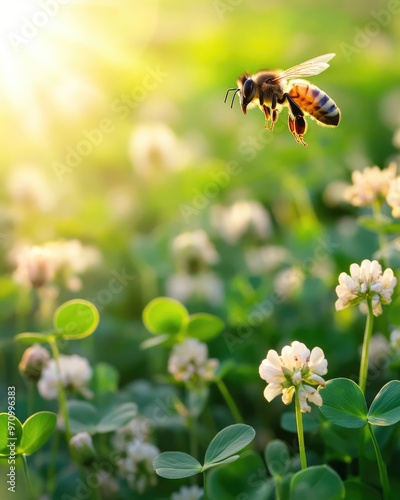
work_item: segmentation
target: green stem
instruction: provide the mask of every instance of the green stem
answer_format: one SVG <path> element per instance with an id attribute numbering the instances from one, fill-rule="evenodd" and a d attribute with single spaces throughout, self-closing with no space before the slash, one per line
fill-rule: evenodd
<path id="1" fill-rule="evenodd" d="M 307 463 L 305 450 L 304 437 L 303 427 L 302 416 L 300 405 L 300 401 L 298 395 L 298 390 L 296 387 L 295 396 L 295 404 L 296 422 L 298 438 L 299 446 L 300 461 L 302 470 L 305 470 L 307 467 Z"/>
<path id="2" fill-rule="evenodd" d="M 215 380 L 216 384 L 224 399 L 231 412 L 232 415 L 237 423 L 243 423 L 243 419 L 241 414 L 235 402 L 222 379 L 216 378 Z"/>
<path id="3" fill-rule="evenodd" d="M 281 500 L 281 478 L 277 476 L 275 478 L 275 494 L 276 500 Z"/>
<path id="4" fill-rule="evenodd" d="M 68 410 L 67 405 L 67 400 L 66 395 L 62 381 L 61 375 L 61 371 L 59 361 L 59 351 L 55 340 L 50 343 L 54 360 L 55 360 L 56 364 L 58 380 L 58 393 L 59 409 L 64 421 L 65 433 L 68 444 L 72 435 L 70 431 Z"/>
<path id="5" fill-rule="evenodd" d="M 378 444 L 374 433 L 371 425 L 368 422 L 368 428 L 374 448 L 378 464 L 379 470 L 380 479 L 383 491 L 384 500 L 389 500 L 390 488 L 388 479 L 386 466 L 382 458 Z"/>
<path id="6" fill-rule="evenodd" d="M 28 488 L 30 497 L 34 500 L 35 496 L 33 490 L 28 467 L 27 462 L 26 456 L 23 454 L 21 455 L 23 466 L 23 468 L 24 474 Z"/>
<path id="7" fill-rule="evenodd" d="M 47 490 L 51 497 L 55 491 L 56 483 L 56 471 L 57 457 L 59 445 L 59 438 L 60 434 L 57 429 L 53 434 L 52 438 L 50 454 L 50 458 L 48 470 Z"/>
<path id="8" fill-rule="evenodd" d="M 190 454 L 194 457 L 198 457 L 198 443 L 196 430 L 195 425 L 195 420 L 192 415 L 188 415 L 187 420 L 188 431 L 189 431 L 190 442 L 189 447 L 190 445 Z"/>
<path id="9" fill-rule="evenodd" d="M 28 415 L 33 415 L 34 413 L 35 399 L 35 387 L 34 382 L 33 382 L 29 380 L 27 383 L 27 397 Z"/>
<path id="10" fill-rule="evenodd" d="M 366 386 L 368 371 L 369 347 L 370 341 L 373 329 L 373 319 L 372 302 L 370 298 L 367 298 L 368 313 L 367 318 L 362 349 L 362 353 L 360 366 L 359 379 L 359 386 L 364 394 Z"/>
<path id="11" fill-rule="evenodd" d="M 203 499 L 206 500 L 207 500 L 206 487 L 206 472 L 203 472 Z"/>

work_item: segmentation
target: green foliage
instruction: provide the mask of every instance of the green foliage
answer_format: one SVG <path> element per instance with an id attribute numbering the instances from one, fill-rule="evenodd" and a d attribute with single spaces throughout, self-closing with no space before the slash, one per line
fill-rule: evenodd
<path id="1" fill-rule="evenodd" d="M 174 479 L 188 477 L 205 471 L 216 466 L 232 462 L 238 459 L 240 455 L 234 455 L 239 451 L 249 444 L 255 437 L 255 430 L 246 424 L 235 424 L 225 428 L 216 435 L 207 447 L 204 464 L 202 465 L 192 456 L 182 452 L 165 452 L 160 454 L 153 462 L 154 469 L 158 475 L 170 479 Z"/>
<path id="2" fill-rule="evenodd" d="M 267 466 L 268 470 L 272 476 L 281 479 L 287 474 L 290 468 L 290 455 L 289 450 L 287 446 L 283 441 L 278 440 L 274 440 L 269 442 L 265 450 L 265 459 Z"/>
<path id="3" fill-rule="evenodd" d="M 35 333 L 23 333 L 16 335 L 15 339 L 20 342 L 32 344 L 35 343 L 49 343 L 53 342 L 57 339 L 73 340 L 82 339 L 92 334 L 96 329 L 99 323 L 99 313 L 94 304 L 86 300 L 80 299 L 75 299 L 66 302 L 57 308 L 53 316 L 53 322 L 56 330 L 47 334 Z"/>
<path id="4" fill-rule="evenodd" d="M 325 465 L 313 466 L 298 472 L 291 478 L 290 485 L 290 500 L 302 500 L 305 498 L 323 498 L 329 500 L 339 500 L 345 498 L 345 487 L 338 474 L 329 467 Z"/>
<path id="5" fill-rule="evenodd" d="M 342 378 L 331 380 L 327 383 L 325 388 L 321 389 L 321 394 L 323 401 L 323 406 L 320 408 L 323 415 L 337 425 L 349 428 L 357 428 L 365 426 L 367 422 L 367 406 L 362 391 L 356 383 L 348 379 Z"/>
<path id="6" fill-rule="evenodd" d="M 125 403 L 110 409 L 107 408 L 98 410 L 94 405 L 85 401 L 71 400 L 68 403 L 68 408 L 71 431 L 74 435 L 80 432 L 87 432 L 90 434 L 98 434 L 111 432 L 126 424 L 137 415 L 137 405 L 134 403 Z"/>
<path id="7" fill-rule="evenodd" d="M 394 380 L 387 383 L 379 392 L 371 404 L 368 414 L 368 420 L 372 425 L 381 426 L 388 426 L 393 425 L 400 421 L 400 381 Z"/>
<path id="8" fill-rule="evenodd" d="M 259 454 L 249 450 L 242 453 L 239 460 L 228 465 L 228 467 L 217 467 L 209 471 L 206 483 L 206 492 L 207 498 L 235 498 L 238 493 L 249 498 L 256 498 L 259 500 L 265 500 L 273 498 L 275 486 L 272 482 L 266 480 L 266 473 L 265 466 Z"/>
<path id="9" fill-rule="evenodd" d="M 224 322 L 219 318 L 211 314 L 205 313 L 197 313 L 190 315 L 184 306 L 179 301 L 164 297 L 160 297 L 151 301 L 145 308 L 143 312 L 143 321 L 147 329 L 152 333 L 158 337 L 154 339 L 149 339 L 142 343 L 142 348 L 147 348 L 166 343 L 172 345 L 177 342 L 182 341 L 186 338 L 195 338 L 202 342 L 206 342 L 214 338 L 220 334 L 224 327 Z"/>
<path id="10" fill-rule="evenodd" d="M 179 452 L 164 452 L 157 457 L 153 462 L 153 466 L 157 474 L 162 477 L 169 479 L 175 479 L 189 477 L 202 472 L 202 465 L 193 457 L 187 453 Z"/>
<path id="11" fill-rule="evenodd" d="M 325 388 L 321 389 L 321 393 L 323 400 L 323 404 L 320 409 L 324 416 L 336 425 L 349 428 L 358 428 L 363 427 L 368 424 L 379 426 L 387 426 L 396 424 L 400 419 L 400 381 L 395 380 L 387 383 L 379 392 L 373 401 L 368 412 L 366 402 L 363 393 L 357 384 L 351 380 L 342 378 L 331 380 L 327 383 Z"/>
<path id="12" fill-rule="evenodd" d="M 42 411 L 31 415 L 22 425 L 18 418 L 5 413 L 0 413 L 0 456 L 10 456 L 10 450 L 9 446 L 11 441 L 8 441 L 9 436 L 16 439 L 11 442 L 15 445 L 15 455 L 31 455 L 43 447 L 55 429 L 57 422 L 57 416 L 53 412 Z"/>
<path id="13" fill-rule="evenodd" d="M 81 339 L 91 335 L 96 329 L 99 323 L 99 314 L 97 309 L 93 304 L 88 301 L 80 299 L 74 299 L 63 304 L 54 312 L 54 325 L 58 332 L 58 335 L 63 338 L 68 340 Z"/>
<path id="14" fill-rule="evenodd" d="M 206 469 L 224 462 L 225 460 L 239 451 L 249 444 L 255 438 L 255 432 L 253 428 L 247 425 L 241 424 L 234 424 L 220 431 L 213 439 L 206 450 L 204 466 L 204 471 Z"/>

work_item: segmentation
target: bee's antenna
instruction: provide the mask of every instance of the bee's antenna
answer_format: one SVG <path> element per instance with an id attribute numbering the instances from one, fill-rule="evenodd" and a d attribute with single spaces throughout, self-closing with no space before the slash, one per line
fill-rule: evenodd
<path id="1" fill-rule="evenodd" d="M 224 102 L 225 104 L 229 93 L 229 92 L 233 91 L 234 92 L 231 104 L 231 108 L 233 107 L 233 103 L 236 95 L 239 91 L 241 89 L 237 88 L 229 88 L 226 92 Z"/>
<path id="2" fill-rule="evenodd" d="M 231 103 L 231 109 L 233 106 L 234 100 L 236 96 L 240 89 L 238 88 L 229 88 L 226 92 L 225 98 L 224 101 L 225 104 L 229 93 L 229 92 L 233 91 L 234 92 Z"/>

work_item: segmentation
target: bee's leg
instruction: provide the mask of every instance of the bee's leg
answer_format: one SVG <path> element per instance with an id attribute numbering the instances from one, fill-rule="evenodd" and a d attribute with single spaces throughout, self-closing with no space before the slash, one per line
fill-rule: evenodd
<path id="1" fill-rule="evenodd" d="M 306 132 L 307 128 L 307 124 L 304 118 L 304 114 L 297 104 L 293 100 L 288 94 L 283 95 L 288 101 L 289 107 L 290 109 L 288 125 L 290 130 L 296 141 L 307 147 L 307 143 L 304 142 L 303 137 Z"/>
<path id="2" fill-rule="evenodd" d="M 270 107 L 263 104 L 262 107 L 262 109 L 265 115 L 265 128 L 269 128 L 269 122 L 271 118 L 271 111 Z"/>
<path id="3" fill-rule="evenodd" d="M 271 108 L 270 113 L 271 124 L 269 128 L 269 129 L 271 132 L 274 128 L 274 126 L 278 118 L 278 112 L 277 107 L 278 97 L 276 93 L 275 92 L 272 96 Z"/>

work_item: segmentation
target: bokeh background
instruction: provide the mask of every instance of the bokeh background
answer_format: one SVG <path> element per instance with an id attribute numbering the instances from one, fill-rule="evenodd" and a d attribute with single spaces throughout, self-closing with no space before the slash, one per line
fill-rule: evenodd
<path id="1" fill-rule="evenodd" d="M 75 296 L 93 301 L 100 310 L 101 322 L 96 334 L 86 340 L 64 346 L 64 354 L 79 353 L 94 363 L 107 362 L 118 370 L 120 387 L 143 378 L 156 384 L 167 379 L 168 348 L 158 347 L 144 351 L 138 346 L 150 336 L 142 324 L 142 309 L 156 296 L 171 296 L 183 301 L 191 312 L 212 312 L 227 322 L 224 333 L 209 344 L 210 356 L 235 364 L 225 379 L 247 422 L 256 428 L 260 450 L 271 436 L 285 436 L 278 427 L 282 406 L 278 400 L 268 405 L 262 396 L 264 384 L 258 377 L 258 365 L 268 349 L 279 348 L 295 339 L 323 348 L 329 361 L 329 377 L 354 375 L 358 370 L 358 349 L 362 339 L 364 319 L 357 311 L 334 312 L 336 277 L 351 264 L 373 256 L 378 247 L 376 235 L 359 226 L 355 217 L 362 213 L 343 201 L 344 186 L 350 182 L 351 171 L 374 165 L 384 167 L 398 158 L 400 145 L 400 5 L 394 0 L 315 2 L 245 0 L 167 1 L 106 0 L 36 1 L 1 2 L 0 29 L 1 172 L 0 249 L 1 254 L 0 301 L 1 332 L 0 387 L 2 396 L 9 384 L 17 386 L 17 413 L 26 418 L 25 387 L 16 368 L 24 348 L 13 341 L 15 333 L 49 328 L 54 307 Z M 343 112 L 338 129 L 325 129 L 310 121 L 304 148 L 289 134 L 285 109 L 273 133 L 264 129 L 264 116 L 256 109 L 243 116 L 238 102 L 224 104 L 225 89 L 235 87 L 238 74 L 266 68 L 285 68 L 328 52 L 337 53 L 328 70 L 309 79 L 332 97 Z M 47 245 L 62 261 L 52 282 L 38 291 L 29 287 L 21 267 L 30 247 Z M 232 423 L 219 394 L 212 392 L 212 403 L 219 427 Z M 38 397 L 38 409 L 49 405 Z M 387 327 L 383 318 L 376 329 Z"/>

